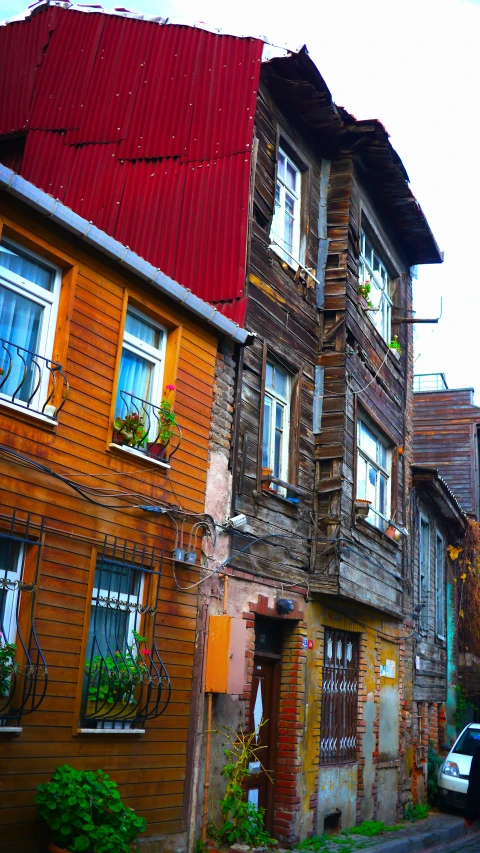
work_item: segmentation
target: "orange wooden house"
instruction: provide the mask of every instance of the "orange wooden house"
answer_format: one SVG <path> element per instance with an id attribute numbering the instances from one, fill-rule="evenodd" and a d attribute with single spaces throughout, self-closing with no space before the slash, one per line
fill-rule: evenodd
<path id="1" fill-rule="evenodd" d="M 242 346 L 248 333 L 132 252 L 8 169 L 0 165 L 0 611 L 3 649 L 12 644 L 13 671 L 0 670 L 0 851 L 41 851 L 46 841 L 35 819 L 34 796 L 37 784 L 47 780 L 56 766 L 67 762 L 79 769 L 104 769 L 118 782 L 123 799 L 148 820 L 146 835 L 170 841 L 164 849 L 187 849 L 192 733 L 190 726 L 198 583 L 205 549 L 214 533 L 210 518 L 204 514 L 215 365 L 220 340 Z"/>

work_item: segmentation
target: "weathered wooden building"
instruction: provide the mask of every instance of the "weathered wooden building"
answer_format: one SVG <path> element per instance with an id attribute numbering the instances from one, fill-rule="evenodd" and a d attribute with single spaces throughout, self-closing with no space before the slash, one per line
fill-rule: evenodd
<path id="1" fill-rule="evenodd" d="M 8 169 L 0 165 L 0 618 L 2 641 L 14 644 L 17 667 L 0 690 L 0 850 L 43 851 L 47 840 L 35 820 L 35 785 L 48 779 L 58 764 L 69 763 L 79 769 L 105 769 L 119 783 L 122 797 L 148 820 L 147 837 L 169 838 L 176 850 L 187 850 L 191 793 L 192 691 L 198 582 L 202 568 L 201 539 L 214 533 L 204 509 L 214 377 L 220 339 L 244 344 L 247 333 L 116 241 Z M 162 420 L 162 412 L 173 410 L 177 424 Z M 108 677 L 118 672 L 119 691 Z"/>
<path id="2" fill-rule="evenodd" d="M 414 746 L 414 764 L 413 768 L 414 798 L 418 801 L 426 801 L 428 742 L 438 751 L 452 744 L 456 731 L 454 716 L 456 701 L 455 687 L 458 682 L 458 653 L 455 575 L 448 551 L 449 546 L 462 547 L 466 528 L 466 516 L 446 482 L 435 469 L 425 465 L 414 464 L 412 468 L 413 486 L 408 499 L 408 508 L 410 537 L 408 547 L 408 571 L 414 589 L 412 598 L 414 603 L 413 696 L 412 710 Z"/>
<path id="3" fill-rule="evenodd" d="M 306 49 L 261 63 L 261 42 L 113 15 L 48 6 L 0 32 L 9 57 L 0 85 L 0 159 L 124 243 L 199 296 L 250 331 L 254 344 L 245 350 L 224 344 L 213 375 L 212 440 L 206 488 L 206 511 L 223 524 L 212 566 L 223 571 L 202 584 L 191 707 L 197 733 L 209 727 L 211 709 L 215 723 L 254 728 L 262 721 L 263 760 L 274 782 L 260 772 L 250 777 L 248 800 L 266 808 L 267 827 L 285 844 L 340 823 L 345 827 L 372 816 L 394 822 L 411 793 L 413 767 L 411 653 L 404 617 L 412 615 L 414 586 L 408 574 L 405 534 L 411 453 L 412 358 L 410 266 L 442 260 L 421 209 L 408 187 L 408 176 L 379 121 L 358 121 L 336 104 Z M 210 615 L 226 615 L 235 638 L 234 659 L 245 657 L 243 692 L 204 684 L 203 643 Z M 201 736 L 189 742 L 193 785 L 201 801 L 204 769 L 210 768 L 207 806 L 221 797 L 222 739 L 216 735 L 210 756 L 204 754 Z M 21 66 L 29 71 L 21 76 L 21 98 L 9 98 Z M 189 824 L 200 829 L 202 806 L 196 800 Z M 174 615 L 190 620 L 193 611 L 179 608 Z M 205 718 L 202 689 L 211 689 Z"/>
<path id="4" fill-rule="evenodd" d="M 263 63 L 255 119 L 255 163 L 247 288 L 246 326 L 256 334 L 254 345 L 244 352 L 236 420 L 231 515 L 245 514 L 243 529 L 233 531 L 226 612 L 247 619 L 247 664 L 245 693 L 239 702 L 229 696 L 216 698 L 213 712 L 218 723 L 234 719 L 253 729 L 262 717 L 270 722 L 260 736 L 265 749 L 262 759 L 275 781 L 271 785 L 261 773 L 250 780 L 248 798 L 266 808 L 267 826 L 286 844 L 341 823 L 344 827 L 369 817 L 394 822 L 412 794 L 413 739 L 411 613 L 415 596 L 405 536 L 411 455 L 412 359 L 410 266 L 441 261 L 441 255 L 419 207 L 409 190 L 407 176 L 380 123 L 358 121 L 336 106 L 316 67 L 304 51 Z M 215 590 L 211 610 L 222 596 Z"/>

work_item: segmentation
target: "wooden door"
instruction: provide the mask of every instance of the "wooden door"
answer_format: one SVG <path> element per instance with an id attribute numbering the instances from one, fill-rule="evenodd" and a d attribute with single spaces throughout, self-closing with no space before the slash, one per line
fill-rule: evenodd
<path id="1" fill-rule="evenodd" d="M 252 774 L 247 780 L 247 799 L 259 807 L 265 809 L 265 828 L 271 833 L 273 825 L 274 798 L 276 767 L 276 744 L 278 716 L 280 655 L 255 654 L 254 663 L 250 712 L 249 731 L 254 731 L 262 721 L 257 738 L 257 745 L 262 747 L 258 753 L 258 762 L 251 762 L 249 768 Z"/>

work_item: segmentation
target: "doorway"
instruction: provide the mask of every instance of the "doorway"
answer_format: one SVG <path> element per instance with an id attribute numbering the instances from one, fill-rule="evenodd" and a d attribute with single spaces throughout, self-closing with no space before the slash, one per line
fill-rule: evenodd
<path id="1" fill-rule="evenodd" d="M 273 832 L 274 802 L 276 771 L 278 715 L 281 661 L 281 653 L 283 641 L 283 625 L 275 620 L 255 619 L 255 648 L 250 707 L 249 734 L 257 729 L 262 722 L 257 735 L 256 745 L 261 747 L 258 753 L 258 761 L 251 762 L 249 766 L 251 774 L 248 778 L 246 789 L 248 801 L 265 810 L 265 825 L 268 832 Z"/>

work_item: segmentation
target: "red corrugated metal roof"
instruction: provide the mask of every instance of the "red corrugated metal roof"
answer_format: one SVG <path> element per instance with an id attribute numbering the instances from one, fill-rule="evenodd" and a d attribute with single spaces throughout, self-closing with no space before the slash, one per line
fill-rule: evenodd
<path id="1" fill-rule="evenodd" d="M 244 318 L 244 305 L 238 302 L 244 291 L 251 150 L 262 46 L 260 40 L 213 34 L 204 30 L 102 14 L 53 7 L 44 9 L 24 22 L 0 28 L 5 50 L 6 75 L 0 75 L 0 126 L 4 134 L 27 127 L 28 131 L 21 174 L 124 243 L 207 301 L 222 301 L 224 313 L 232 319 Z M 20 86 L 21 96 L 16 105 L 9 94 Z"/>

